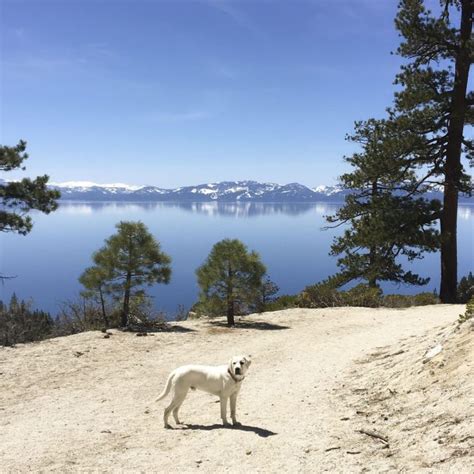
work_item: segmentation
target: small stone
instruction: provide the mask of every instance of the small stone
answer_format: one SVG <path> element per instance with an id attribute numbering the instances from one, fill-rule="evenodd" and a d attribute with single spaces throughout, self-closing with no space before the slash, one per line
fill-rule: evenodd
<path id="1" fill-rule="evenodd" d="M 252 453 L 251 449 L 250 451 L 249 449 L 247 452 L 246 450 L 246 455 L 251 455 Z"/>
<path id="2" fill-rule="evenodd" d="M 198 464 L 201 464 L 203 461 L 199 459 L 199 460 L 194 461 Z"/>

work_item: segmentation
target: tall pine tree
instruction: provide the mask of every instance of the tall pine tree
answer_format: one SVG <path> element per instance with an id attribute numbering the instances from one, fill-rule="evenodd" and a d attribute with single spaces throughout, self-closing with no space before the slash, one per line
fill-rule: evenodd
<path id="1" fill-rule="evenodd" d="M 340 237 L 336 238 L 331 248 L 331 255 L 344 255 L 338 259 L 338 265 L 341 269 L 337 279 L 339 285 L 358 279 L 364 280 L 372 287 L 377 287 L 380 281 L 389 281 L 419 285 L 426 284 L 429 280 L 404 269 L 399 258 L 403 256 L 409 261 L 420 258 L 423 252 L 436 250 L 438 246 L 438 233 L 432 226 L 433 219 L 439 211 L 439 202 L 429 202 L 421 197 L 414 197 L 413 192 L 422 192 L 417 189 L 417 180 L 413 172 L 409 173 L 405 171 L 405 148 L 411 148 L 416 144 L 407 140 L 402 147 L 392 123 L 384 120 L 370 120 L 364 122 L 356 122 L 354 134 L 347 139 L 360 145 L 362 151 L 344 159 L 355 169 L 350 173 L 344 174 L 341 178 L 341 184 L 352 193 L 346 197 L 345 205 L 340 208 L 335 215 L 327 217 L 330 223 L 349 223 L 350 227 Z"/>
<path id="2" fill-rule="evenodd" d="M 464 135 L 464 126 L 474 124 L 474 93 L 468 90 L 470 66 L 474 58 L 474 45 L 472 35 L 472 26 L 474 7 L 472 0 L 440 0 L 441 9 L 436 15 L 425 8 L 424 0 L 401 0 L 395 23 L 403 39 L 397 53 L 408 60 L 395 79 L 401 90 L 396 93 L 394 107 L 388 111 L 390 118 L 398 129 L 400 143 L 412 136 L 418 137 L 418 144 L 405 155 L 406 170 L 416 170 L 418 174 L 418 185 L 437 184 L 441 186 L 444 194 L 442 208 L 439 216 L 441 233 L 441 272 L 440 299 L 446 303 L 456 302 L 457 274 L 457 219 L 458 193 L 471 191 L 471 183 L 464 170 L 461 159 L 463 154 L 472 160 L 474 153 L 474 142 Z"/>

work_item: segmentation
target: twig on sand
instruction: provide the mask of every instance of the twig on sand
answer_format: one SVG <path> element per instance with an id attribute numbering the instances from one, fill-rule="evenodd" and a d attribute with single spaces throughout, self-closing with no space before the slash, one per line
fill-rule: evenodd
<path id="1" fill-rule="evenodd" d="M 325 449 L 325 452 L 329 452 L 329 451 L 341 449 L 341 447 L 339 446 L 334 446 L 336 447 L 332 447 Z"/>
<path id="2" fill-rule="evenodd" d="M 353 454 L 351 455 L 361 454 L 361 451 L 346 451 L 347 454 Z"/>
<path id="3" fill-rule="evenodd" d="M 388 439 L 387 437 L 376 432 L 371 430 L 360 429 L 355 431 L 377 439 L 381 441 L 385 444 L 387 445 L 389 444 Z"/>

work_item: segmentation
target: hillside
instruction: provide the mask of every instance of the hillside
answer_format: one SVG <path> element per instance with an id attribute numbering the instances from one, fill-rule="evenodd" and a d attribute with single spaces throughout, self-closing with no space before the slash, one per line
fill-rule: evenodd
<path id="1" fill-rule="evenodd" d="M 13 348 L 0 348 L 0 456 L 3 472 L 91 472 L 187 472 L 195 470 L 209 472 L 473 472 L 473 379 L 473 333 L 469 323 L 455 331 L 457 315 L 464 310 L 462 305 L 441 305 L 397 310 L 360 308 L 298 309 L 249 316 L 239 328 L 227 329 L 220 320 L 175 323 L 173 332 L 144 336 L 116 331 L 106 340 L 101 332 L 91 332 Z M 171 369 L 186 363 L 222 364 L 235 353 L 251 353 L 254 360 L 242 388 L 236 413 L 244 426 L 226 429 L 219 424 L 219 407 L 214 397 L 201 392 L 190 392 L 180 412 L 184 425 L 170 431 L 162 427 L 162 413 L 166 402 L 153 403 Z M 423 360 L 426 352 L 440 342 L 444 349 L 430 360 Z M 378 433 L 386 442 L 363 432 Z"/>

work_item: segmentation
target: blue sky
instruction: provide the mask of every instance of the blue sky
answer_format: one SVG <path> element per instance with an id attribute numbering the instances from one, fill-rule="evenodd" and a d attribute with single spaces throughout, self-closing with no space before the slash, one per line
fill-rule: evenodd
<path id="1" fill-rule="evenodd" d="M 27 176 L 48 173 L 53 181 L 90 180 L 102 183 L 121 182 L 169 187 L 221 180 L 251 179 L 284 183 L 297 181 L 307 185 L 333 184 L 346 167 L 341 157 L 355 148 L 343 139 L 352 129 L 354 120 L 382 116 L 392 99 L 394 74 L 399 70 L 400 58 L 390 54 L 400 42 L 393 24 L 397 0 L 264 0 L 230 1 L 225 0 L 115 1 L 111 0 L 47 1 L 3 0 L 1 24 L 1 143 L 13 145 L 21 138 L 28 140 Z"/>

